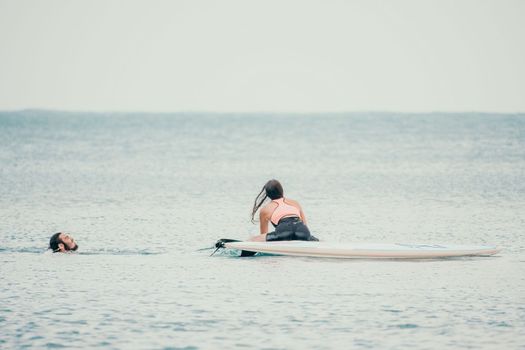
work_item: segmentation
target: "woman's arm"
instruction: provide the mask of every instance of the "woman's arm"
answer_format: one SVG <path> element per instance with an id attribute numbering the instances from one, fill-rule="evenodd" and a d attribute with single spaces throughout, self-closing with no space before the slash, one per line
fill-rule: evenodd
<path id="1" fill-rule="evenodd" d="M 268 231 L 268 219 L 266 211 L 264 209 L 260 211 L 259 219 L 260 221 L 260 234 L 266 234 Z"/>
<path id="2" fill-rule="evenodd" d="M 304 224 L 307 225 L 307 222 L 306 217 L 301 207 L 299 205 L 300 213 L 300 217 Z"/>
<path id="3" fill-rule="evenodd" d="M 266 237 L 268 230 L 268 222 L 269 220 L 267 214 L 263 208 L 260 212 L 259 216 L 260 224 L 260 234 L 252 237 L 248 240 L 251 241 L 259 241 L 263 242 L 266 241 Z"/>

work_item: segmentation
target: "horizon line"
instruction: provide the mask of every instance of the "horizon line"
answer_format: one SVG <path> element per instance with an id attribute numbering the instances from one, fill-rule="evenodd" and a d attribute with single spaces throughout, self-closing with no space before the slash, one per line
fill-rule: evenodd
<path id="1" fill-rule="evenodd" d="M 119 110 L 85 109 L 86 110 L 73 109 L 37 108 L 19 108 L 17 109 L 0 109 L 0 113 L 47 112 L 78 114 L 86 113 L 101 114 L 151 114 L 155 115 L 176 114 L 213 114 L 217 115 L 234 114 L 257 115 L 263 114 L 276 115 L 311 115 L 328 114 L 332 115 L 351 114 L 405 114 L 409 115 L 420 114 L 487 114 L 510 115 L 520 115 L 525 114 L 525 111 L 511 112 L 466 110 L 456 110 L 458 111 L 446 110 L 412 111 L 380 110 L 365 110 L 319 111 L 273 111 L 269 110 L 251 111 L 236 111 L 202 110 L 155 111 L 151 110 L 127 110 L 123 109 Z"/>

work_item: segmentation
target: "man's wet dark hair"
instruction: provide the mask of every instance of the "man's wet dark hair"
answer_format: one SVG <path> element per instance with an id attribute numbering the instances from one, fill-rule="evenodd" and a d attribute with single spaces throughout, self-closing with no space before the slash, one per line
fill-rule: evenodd
<path id="1" fill-rule="evenodd" d="M 75 247 L 71 249 L 62 241 L 59 237 L 62 232 L 57 232 L 59 233 L 56 233 L 51 236 L 48 249 L 50 249 L 54 252 L 58 252 L 59 250 L 59 244 L 63 244 L 66 251 L 70 250 L 75 251 L 78 249 L 78 244 L 75 243 Z"/>
<path id="2" fill-rule="evenodd" d="M 61 232 L 60 232 L 53 234 L 50 239 L 49 248 L 50 249 L 54 252 L 56 252 L 59 248 L 59 243 L 62 243 L 59 239 Z"/>

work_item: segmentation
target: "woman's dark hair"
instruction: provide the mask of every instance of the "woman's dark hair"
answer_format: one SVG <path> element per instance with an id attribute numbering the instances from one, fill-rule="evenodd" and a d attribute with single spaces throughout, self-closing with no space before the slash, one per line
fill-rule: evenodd
<path id="1" fill-rule="evenodd" d="M 255 223 L 254 218 L 255 214 L 267 198 L 269 198 L 273 200 L 278 199 L 283 197 L 283 188 L 278 180 L 272 179 L 265 184 L 260 192 L 255 199 L 254 204 L 252 211 L 251 219 L 252 223 Z"/>

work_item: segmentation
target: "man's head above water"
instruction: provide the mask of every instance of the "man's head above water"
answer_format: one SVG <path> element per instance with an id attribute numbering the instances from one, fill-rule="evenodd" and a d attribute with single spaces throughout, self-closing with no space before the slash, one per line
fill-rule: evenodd
<path id="1" fill-rule="evenodd" d="M 50 239 L 49 245 L 49 249 L 50 249 L 54 252 L 59 252 L 76 251 L 78 248 L 78 246 L 74 240 L 68 233 L 59 232 L 52 235 Z"/>

